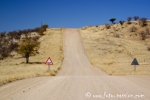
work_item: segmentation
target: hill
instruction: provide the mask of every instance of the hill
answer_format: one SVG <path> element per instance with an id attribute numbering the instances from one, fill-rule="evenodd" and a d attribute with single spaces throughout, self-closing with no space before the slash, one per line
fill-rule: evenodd
<path id="1" fill-rule="evenodd" d="M 11 52 L 11 55 L 13 55 L 13 57 L 8 57 L 3 60 L 0 60 L 0 85 L 6 83 L 16 80 L 21 79 L 38 76 L 52 76 L 56 74 L 58 69 L 60 69 L 63 58 L 62 47 L 62 35 L 63 29 L 59 28 L 57 29 L 47 28 L 47 29 L 44 33 L 44 35 L 40 37 L 38 41 L 40 42 L 40 46 L 38 50 L 38 54 L 34 55 L 35 56 L 30 56 L 30 59 L 29 64 L 25 64 L 25 57 L 24 57 L 16 52 L 16 51 Z M 54 64 L 51 68 L 51 72 L 47 71 L 47 65 L 44 64 L 48 57 L 52 57 L 51 58 Z"/>
<path id="2" fill-rule="evenodd" d="M 98 67 L 110 75 L 150 75 L 150 57 L 147 55 L 150 55 L 150 21 L 147 21 L 147 26 L 145 27 L 141 26 L 139 22 L 137 21 L 132 21 L 130 24 L 126 22 L 125 21 L 123 25 L 119 24 L 115 24 L 109 25 L 108 24 L 99 26 L 90 26 L 84 27 L 79 29 L 82 43 L 83 46 L 86 54 L 88 58 L 93 66 Z M 64 29 L 60 28 L 47 28 L 45 32 L 43 34 L 38 40 L 40 42 L 40 46 L 38 50 L 38 54 L 35 55 L 30 57 L 30 61 L 29 64 L 25 64 L 25 58 L 21 55 L 19 54 L 15 51 L 11 52 L 11 55 L 14 55 L 8 57 L 3 60 L 0 60 L 0 84 L 2 84 L 10 82 L 16 80 L 30 77 L 41 76 L 55 76 L 58 70 L 61 68 L 63 60 L 63 37 Z M 48 67 L 44 63 L 48 57 L 52 57 L 51 58 L 54 64 L 51 68 L 51 72 L 47 71 Z M 135 57 L 138 61 L 140 65 L 138 66 L 137 67 L 136 71 L 132 70 L 135 68 L 130 64 Z"/>
<path id="3" fill-rule="evenodd" d="M 90 26 L 84 27 L 80 29 L 81 37 L 84 48 L 89 59 L 92 64 L 100 68 L 107 73 L 111 75 L 145 75 L 150 74 L 150 66 L 149 68 L 150 62 L 150 57 L 147 55 L 150 55 L 150 49 L 149 51 L 150 43 L 150 21 L 147 21 L 147 25 L 146 27 L 142 27 L 139 23 L 138 21 L 133 21 L 129 24 L 125 21 L 123 25 L 119 24 L 113 24 L 108 27 L 107 26 L 109 25 L 95 26 Z M 131 66 L 131 63 L 134 58 L 138 58 L 137 59 L 140 64 L 137 68 L 136 73 L 133 69 L 133 66 Z"/>

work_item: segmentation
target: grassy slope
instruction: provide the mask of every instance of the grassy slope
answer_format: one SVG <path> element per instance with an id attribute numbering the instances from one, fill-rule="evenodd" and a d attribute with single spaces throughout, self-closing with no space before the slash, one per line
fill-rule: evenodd
<path id="1" fill-rule="evenodd" d="M 106 29 L 104 25 L 102 26 L 94 27 L 96 26 L 90 27 L 85 27 L 80 29 L 81 36 L 83 44 L 84 47 L 87 55 L 91 63 L 95 66 L 99 67 L 107 73 L 111 75 L 150 75 L 150 55 L 150 51 L 147 50 L 147 47 L 150 46 L 150 38 L 148 38 L 145 40 L 141 40 L 141 36 L 138 34 L 143 30 L 145 30 L 145 27 L 143 28 L 140 26 L 135 22 L 133 22 L 133 23 L 129 25 L 126 23 L 123 25 L 123 29 L 120 24 L 113 25 L 110 29 Z M 134 67 L 135 66 L 131 66 L 131 63 L 134 58 L 138 58 L 137 59 L 140 64 L 137 68 L 136 72 L 133 71 Z M 130 29 L 132 26 L 136 26 L 137 27 L 137 31 L 135 32 L 131 32 Z M 117 33 L 120 37 L 118 38 L 116 37 Z M 150 30 L 150 25 L 148 25 L 148 26 Z"/>
<path id="2" fill-rule="evenodd" d="M 16 55 L 12 58 L 10 58 L 8 57 L 7 59 L 3 60 L 0 61 L 0 85 L 6 83 L 16 80 L 31 77 L 39 76 L 43 76 L 56 75 L 54 74 L 58 72 L 57 71 L 61 66 L 63 58 L 62 51 L 62 35 L 63 29 L 47 29 L 44 36 L 43 36 L 38 40 L 41 42 L 39 50 L 39 54 L 30 57 L 30 64 L 25 64 L 25 58 L 24 58 L 20 55 L 16 53 L 13 53 Z M 48 59 L 46 58 L 51 57 L 51 58 L 53 62 L 55 64 L 51 66 L 51 72 L 47 71 L 48 67 L 43 63 Z"/>

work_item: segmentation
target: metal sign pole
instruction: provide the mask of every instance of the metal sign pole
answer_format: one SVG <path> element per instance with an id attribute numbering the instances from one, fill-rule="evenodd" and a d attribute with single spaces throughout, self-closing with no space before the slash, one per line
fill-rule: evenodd
<path id="1" fill-rule="evenodd" d="M 134 65 L 134 71 L 136 71 L 136 65 Z"/>
<path id="2" fill-rule="evenodd" d="M 50 65 L 53 65 L 53 63 L 50 57 L 49 57 L 45 63 L 47 66 L 48 64 L 48 71 L 50 71 Z"/>
<path id="3" fill-rule="evenodd" d="M 48 71 L 50 71 L 50 63 L 48 61 Z"/>
<path id="4" fill-rule="evenodd" d="M 50 72 L 50 65 L 48 65 L 48 69 Z"/>
<path id="5" fill-rule="evenodd" d="M 136 71 L 136 65 L 140 65 L 139 64 L 136 58 L 134 58 L 131 64 L 132 65 L 134 65 L 134 71 Z"/>

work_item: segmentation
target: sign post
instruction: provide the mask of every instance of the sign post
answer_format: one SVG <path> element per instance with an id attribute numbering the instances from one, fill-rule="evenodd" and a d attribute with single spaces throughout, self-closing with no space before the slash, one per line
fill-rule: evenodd
<path id="1" fill-rule="evenodd" d="M 50 63 L 48 63 L 48 69 L 50 72 Z"/>
<path id="2" fill-rule="evenodd" d="M 45 63 L 47 66 L 48 64 L 48 69 L 50 72 L 50 65 L 53 65 L 53 63 L 50 57 L 49 57 Z"/>
<path id="3" fill-rule="evenodd" d="M 134 58 L 131 64 L 132 65 L 134 65 L 134 71 L 136 71 L 136 65 L 140 65 L 139 64 L 136 58 Z"/>

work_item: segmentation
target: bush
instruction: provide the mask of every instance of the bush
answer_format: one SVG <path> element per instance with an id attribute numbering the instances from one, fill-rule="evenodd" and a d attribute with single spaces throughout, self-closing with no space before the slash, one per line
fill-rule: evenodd
<path id="1" fill-rule="evenodd" d="M 111 26 L 109 24 L 105 24 L 106 29 L 110 29 Z"/>
<path id="2" fill-rule="evenodd" d="M 43 28 L 45 32 L 47 27 L 48 29 L 48 25 L 47 24 L 44 24 L 44 26 L 43 24 L 41 28 Z"/>
<path id="3" fill-rule="evenodd" d="M 115 35 L 116 38 L 120 38 L 120 35 L 118 34 Z"/>
<path id="4" fill-rule="evenodd" d="M 141 18 L 139 21 L 141 26 L 143 27 L 147 26 L 147 18 Z"/>
<path id="5" fill-rule="evenodd" d="M 4 38 L 6 36 L 6 32 L 0 32 L 0 38 Z"/>
<path id="6" fill-rule="evenodd" d="M 119 21 L 120 24 L 123 25 L 124 21 Z"/>
<path id="7" fill-rule="evenodd" d="M 3 60 L 4 58 L 9 56 L 10 52 L 9 48 L 6 46 L 4 46 L 0 45 L 0 60 Z"/>
<path id="8" fill-rule="evenodd" d="M 146 33 L 143 31 L 141 32 L 142 40 L 145 40 L 146 38 Z"/>
<path id="9" fill-rule="evenodd" d="M 138 29 L 134 26 L 133 26 L 130 28 L 130 32 L 134 32 Z"/>
<path id="10" fill-rule="evenodd" d="M 12 50 L 17 51 L 18 47 L 19 47 L 18 43 L 15 43 L 11 42 L 9 47 L 10 51 L 14 51 Z"/>
<path id="11" fill-rule="evenodd" d="M 119 21 L 120 24 L 123 25 L 124 21 Z"/>

